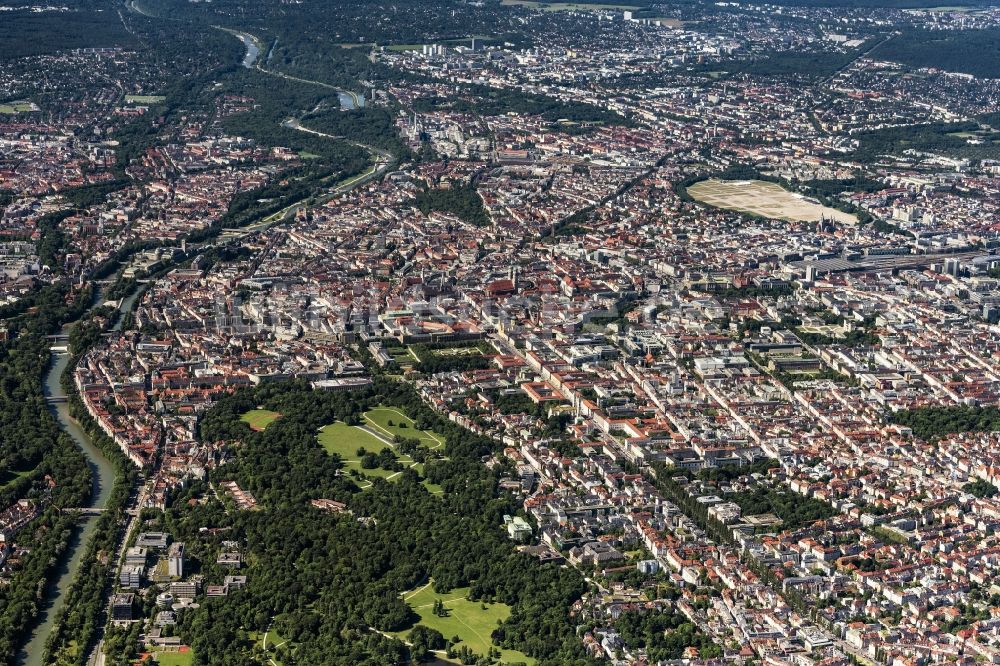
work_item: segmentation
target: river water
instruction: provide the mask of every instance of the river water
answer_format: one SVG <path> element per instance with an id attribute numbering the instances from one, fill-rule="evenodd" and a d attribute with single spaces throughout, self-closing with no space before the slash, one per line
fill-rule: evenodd
<path id="1" fill-rule="evenodd" d="M 243 43 L 246 48 L 246 53 L 242 63 L 245 68 L 252 68 L 260 54 L 260 49 L 252 36 L 246 33 L 236 33 L 236 35 Z"/>
<path id="2" fill-rule="evenodd" d="M 17 666 L 43 666 L 44 646 L 65 603 L 65 595 L 81 567 L 86 548 L 96 529 L 96 517 L 81 518 L 81 528 L 76 531 L 68 545 L 64 561 L 46 587 L 46 598 L 41 607 L 29 640 L 18 657 Z M 93 491 L 88 506 L 102 508 L 107 504 L 115 479 L 115 472 L 112 465 L 75 420 L 70 416 L 67 402 L 59 402 L 49 407 L 59 424 L 73 439 L 87 458 L 93 476 Z M 61 384 L 61 378 L 70 360 L 69 353 L 53 351 L 49 369 L 44 381 L 44 393 L 46 397 L 61 399 L 68 397 Z M 143 289 L 141 285 L 122 301 L 119 308 L 122 313 L 128 312 Z M 122 322 L 121 316 L 113 330 L 120 330 Z M 68 334 L 71 323 L 63 327 L 62 333 Z M 99 295 L 95 300 L 95 306 L 101 304 L 102 299 Z"/>
<path id="3" fill-rule="evenodd" d="M 363 93 L 359 95 L 348 91 L 340 91 L 338 94 L 339 102 L 343 110 L 355 110 L 364 107 L 366 101 Z"/>

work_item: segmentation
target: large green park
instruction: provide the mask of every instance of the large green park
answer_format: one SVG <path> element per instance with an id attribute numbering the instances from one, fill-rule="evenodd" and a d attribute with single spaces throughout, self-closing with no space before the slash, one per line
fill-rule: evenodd
<path id="1" fill-rule="evenodd" d="M 215 565 L 223 541 L 237 541 L 248 583 L 223 598 L 204 597 L 178 617 L 174 632 L 191 653 L 154 655 L 162 664 L 207 655 L 230 655 L 228 663 L 267 666 L 310 664 L 413 663 L 414 658 L 438 663 L 583 664 L 586 657 L 569 610 L 587 588 L 577 571 L 544 564 L 519 552 L 501 527 L 504 516 L 515 512 L 518 500 L 498 487 L 503 473 L 482 463 L 498 444 L 449 421 L 426 405 L 411 385 L 376 376 L 369 387 L 343 392 L 310 390 L 305 382 L 269 383 L 222 397 L 200 420 L 201 441 L 231 443 L 230 456 L 207 480 L 195 480 L 170 498 L 167 510 L 157 513 L 154 527 L 185 543 L 192 567 L 198 567 L 206 585 L 221 585 L 229 570 Z M 257 511 L 234 511 L 218 498 L 212 484 L 231 480 L 258 500 Z M 104 640 L 115 652 L 140 657 L 132 627 L 111 627 Z M 323 499 L 337 503 L 332 508 L 316 502 Z"/>

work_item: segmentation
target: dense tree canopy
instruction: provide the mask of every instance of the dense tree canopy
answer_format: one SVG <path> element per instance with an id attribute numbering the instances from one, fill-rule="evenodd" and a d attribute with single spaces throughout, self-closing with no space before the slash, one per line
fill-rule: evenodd
<path id="1" fill-rule="evenodd" d="M 510 604 L 511 616 L 492 636 L 499 646 L 522 651 L 546 664 L 581 664 L 585 654 L 568 615 L 569 606 L 585 591 L 585 583 L 576 571 L 539 563 L 517 552 L 502 530 L 503 515 L 517 510 L 511 498 L 498 490 L 499 473 L 482 466 L 480 457 L 496 449 L 493 441 L 473 434 L 443 419 L 423 404 L 411 386 L 378 378 L 373 388 L 347 393 L 311 392 L 302 384 L 267 385 L 223 399 L 203 419 L 200 436 L 207 441 L 238 440 L 233 461 L 213 473 L 213 480 L 233 479 L 258 499 L 261 511 L 229 511 L 197 483 L 176 497 L 162 519 L 165 528 L 187 544 L 193 567 L 212 585 L 228 572 L 214 564 L 222 540 L 238 535 L 245 545 L 249 586 L 222 600 L 206 599 L 199 609 L 184 612 L 179 630 L 202 664 L 256 664 L 261 658 L 247 632 L 265 630 L 271 625 L 297 646 L 284 662 L 316 665 L 394 663 L 408 653 L 404 643 L 372 632 L 413 631 L 417 617 L 399 595 L 431 580 L 438 593 L 468 586 L 470 599 Z M 407 413 L 419 428 L 432 428 L 445 437 L 444 459 L 427 464 L 426 478 L 444 489 L 443 495 L 431 495 L 414 472 L 408 470 L 392 482 L 376 478 L 372 487 L 360 492 L 349 476 L 339 474 L 341 462 L 317 444 L 317 429 L 336 420 L 355 423 L 363 411 L 379 405 L 391 405 Z M 263 431 L 253 432 L 238 416 L 260 404 L 283 415 Z M 345 502 L 353 514 L 335 515 L 312 508 L 309 499 L 328 498 Z M 433 636 L 426 636 L 417 649 L 432 647 Z M 208 527 L 218 532 L 208 537 L 200 529 Z"/>
<path id="2" fill-rule="evenodd" d="M 890 420 L 894 423 L 912 428 L 914 434 L 924 439 L 936 439 L 949 434 L 965 432 L 988 432 L 1000 430 L 1000 409 L 993 406 L 980 407 L 966 406 L 929 406 L 910 410 L 901 411 L 891 415 Z"/>
<path id="3" fill-rule="evenodd" d="M 483 206 L 483 202 L 474 185 L 464 185 L 445 189 L 432 188 L 424 190 L 417 195 L 415 202 L 417 206 L 425 215 L 435 211 L 453 214 L 464 221 L 477 226 L 485 226 L 489 224 L 490 219 Z"/>
<path id="4" fill-rule="evenodd" d="M 622 613 L 613 625 L 629 648 L 644 648 L 651 660 L 655 662 L 682 658 L 686 649 L 692 647 L 698 649 L 700 658 L 711 658 L 721 656 L 721 649 L 707 636 L 681 614 L 672 608 L 667 608 L 656 612 L 642 613 L 633 611 Z"/>

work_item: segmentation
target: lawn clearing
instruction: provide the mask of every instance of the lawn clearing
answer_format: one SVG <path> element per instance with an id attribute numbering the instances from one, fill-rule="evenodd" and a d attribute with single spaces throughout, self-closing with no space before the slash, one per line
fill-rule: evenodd
<path id="1" fill-rule="evenodd" d="M 490 635 L 497 627 L 498 621 L 506 620 L 510 613 L 510 607 L 502 603 L 486 604 L 465 599 L 470 588 L 457 588 L 446 594 L 435 593 L 432 585 L 425 585 L 404 594 L 403 598 L 420 617 L 419 624 L 435 629 L 443 634 L 447 640 L 456 635 L 461 639 L 461 643 L 477 654 L 485 655 L 493 645 Z M 517 651 L 509 650 L 501 650 L 501 663 L 523 662 L 534 665 L 535 660 Z M 433 613 L 434 603 L 437 598 L 441 600 L 448 612 L 445 618 Z M 397 636 L 404 637 L 409 632 L 398 632 Z"/>
<path id="2" fill-rule="evenodd" d="M 377 453 L 388 446 L 385 442 L 362 429 L 354 426 L 349 426 L 341 421 L 321 428 L 318 439 L 320 443 L 329 454 L 337 453 L 344 462 L 358 458 L 357 453 L 358 448 L 363 447 L 369 452 Z"/>
<path id="3" fill-rule="evenodd" d="M 444 443 L 444 438 L 439 434 L 429 431 L 416 429 L 414 421 L 398 408 L 383 406 L 379 406 L 370 410 L 363 415 L 366 423 L 375 430 L 391 439 L 397 435 L 404 438 L 416 438 L 420 440 L 421 444 L 432 450 L 440 448 Z M 405 424 L 404 428 L 399 424 Z M 392 425 L 388 425 L 391 420 Z"/>
<path id="4" fill-rule="evenodd" d="M 248 632 L 247 637 L 255 643 L 255 646 L 259 648 L 268 655 L 268 662 L 273 666 L 283 666 L 283 662 L 279 659 L 275 658 L 277 648 L 283 647 L 290 652 L 294 652 L 297 644 L 284 638 L 276 632 L 273 628 L 269 628 L 266 632 Z"/>
<path id="5" fill-rule="evenodd" d="M 25 113 L 30 112 L 35 112 L 39 110 L 38 106 L 31 102 L 25 101 L 16 101 L 14 102 L 0 104 L 0 113 L 7 114 Z"/>
<path id="6" fill-rule="evenodd" d="M 714 207 L 752 214 L 772 219 L 779 219 L 789 221 L 818 221 L 824 218 L 831 219 L 844 223 L 856 223 L 857 219 L 854 215 L 810 201 L 800 195 L 787 191 L 778 184 L 759 180 L 722 180 L 713 178 L 690 185 L 687 190 L 691 197 L 698 201 Z"/>
<path id="7" fill-rule="evenodd" d="M 5 469 L 0 471 L 0 487 L 5 487 L 19 479 L 33 473 L 35 469 L 23 471 Z"/>
<path id="8" fill-rule="evenodd" d="M 391 481 L 402 475 L 401 471 L 387 470 L 380 468 L 366 469 L 361 466 L 361 460 L 357 453 L 358 449 L 363 447 L 366 452 L 377 454 L 386 448 L 393 448 L 383 440 L 362 428 L 348 425 L 340 421 L 320 429 L 318 441 L 328 453 L 339 455 L 343 463 L 343 469 L 349 472 L 353 470 L 366 477 L 380 477 Z M 402 455 L 397 453 L 397 460 L 406 468 L 411 468 L 419 474 L 423 473 L 423 465 L 415 462 L 409 455 Z M 424 484 L 430 492 L 441 491 L 439 487 L 425 481 Z M 371 482 L 363 482 L 359 484 L 363 489 L 369 487 Z"/>
<path id="9" fill-rule="evenodd" d="M 247 423 L 252 430 L 259 431 L 265 430 L 274 420 L 281 416 L 279 413 L 263 409 L 255 409 L 247 412 L 241 416 L 241 420 Z"/>

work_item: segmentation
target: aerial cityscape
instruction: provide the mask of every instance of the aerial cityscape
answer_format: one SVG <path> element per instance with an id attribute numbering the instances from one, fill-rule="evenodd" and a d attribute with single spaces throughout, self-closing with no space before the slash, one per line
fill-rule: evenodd
<path id="1" fill-rule="evenodd" d="M 1000 665 L 1000 7 L 987 0 L 579 0 L 0 0 L 0 666 L 449 666 L 861 666 Z"/>

